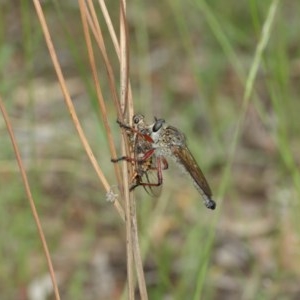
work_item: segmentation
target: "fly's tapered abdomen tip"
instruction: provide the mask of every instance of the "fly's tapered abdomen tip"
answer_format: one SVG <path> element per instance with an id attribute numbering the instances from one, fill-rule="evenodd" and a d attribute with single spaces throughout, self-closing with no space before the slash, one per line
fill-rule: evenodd
<path id="1" fill-rule="evenodd" d="M 214 200 L 210 199 L 209 198 L 209 202 L 208 200 L 205 204 L 207 208 L 214 210 L 216 207 L 216 202 Z"/>

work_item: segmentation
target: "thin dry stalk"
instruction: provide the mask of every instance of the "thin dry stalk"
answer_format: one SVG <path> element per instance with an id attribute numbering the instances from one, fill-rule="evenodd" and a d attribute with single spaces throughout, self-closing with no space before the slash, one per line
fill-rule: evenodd
<path id="1" fill-rule="evenodd" d="M 120 62 L 120 47 L 117 40 L 115 31 L 111 21 L 111 19 L 108 12 L 104 1 L 103 0 L 99 0 L 99 3 L 109 32 L 117 55 Z M 130 82 L 130 78 L 128 76 L 128 102 L 127 100 L 128 109 L 129 123 L 131 123 L 131 117 L 133 116 L 134 112 L 133 102 L 132 95 L 132 91 Z M 100 24 L 97 21 L 98 25 Z M 127 29 L 127 24 L 126 27 Z"/>
<path id="2" fill-rule="evenodd" d="M 111 21 L 111 19 L 105 4 L 104 0 L 99 0 L 99 4 L 104 17 L 106 23 L 114 46 L 118 57 L 120 61 L 120 49 L 119 45 L 113 25 Z"/>
<path id="3" fill-rule="evenodd" d="M 94 5 L 92 0 L 87 0 L 89 10 L 86 8 L 86 16 L 91 30 L 94 36 L 96 42 L 99 48 L 105 63 L 105 66 L 107 70 L 109 82 L 109 86 L 111 91 L 115 107 L 117 111 L 118 118 L 123 121 L 124 115 L 122 114 L 121 109 L 120 102 L 117 95 L 116 90 L 115 78 L 112 69 L 108 56 L 103 38 L 102 32 L 100 27 Z M 120 46 L 117 40 L 115 30 L 105 4 L 105 2 L 100 0 L 99 3 L 111 37 L 117 56 L 120 62 Z M 128 98 L 125 104 L 127 104 L 129 108 L 128 111 L 129 118 L 128 119 L 131 123 L 131 118 L 134 112 L 133 105 L 132 96 L 132 92 L 129 77 L 128 79 Z"/>
<path id="4" fill-rule="evenodd" d="M 126 219 L 131 221 L 126 223 L 127 249 L 127 261 L 128 283 L 128 289 L 129 299 L 134 299 L 134 289 L 135 285 L 133 267 L 133 258 L 135 263 L 139 285 L 142 300 L 143 299 L 147 299 L 147 292 L 144 277 L 142 261 L 138 241 L 138 235 L 135 208 L 135 203 L 132 195 L 128 193 L 128 174 L 127 165 L 125 161 L 123 171 L 123 179 L 125 190 L 124 189 L 125 209 Z M 84 1 L 80 1 L 80 6 L 87 47 L 89 52 L 90 62 L 97 92 L 102 103 L 103 100 L 102 95 L 99 94 L 100 88 L 98 90 L 99 82 L 96 70 L 95 61 L 89 31 L 87 25 L 89 25 L 97 43 L 104 60 L 107 70 L 111 89 L 115 104 L 116 103 L 115 90 L 115 82 L 111 67 L 105 47 L 102 34 L 94 7 L 92 1 L 87 0 L 89 11 L 87 9 L 84 5 Z M 117 109 L 119 118 L 125 114 L 120 112 L 126 110 L 126 103 L 132 103 L 128 106 L 133 108 L 132 99 L 128 99 L 128 88 L 129 84 L 128 75 L 128 49 L 127 28 L 125 19 L 124 8 L 123 10 L 121 5 L 121 17 L 123 14 L 123 18 L 121 22 L 121 40 L 123 43 L 120 49 L 125 49 L 120 56 L 121 68 L 121 99 L 117 103 Z M 123 143 L 124 154 L 128 156 L 128 147 Z M 103 106 L 99 105 L 106 118 L 106 111 L 102 110 Z M 112 157 L 116 157 L 116 153 L 111 150 Z M 123 141 L 126 141 L 126 133 L 123 137 Z M 116 51 L 120 48 L 117 44 Z M 119 185 L 122 190 L 123 185 L 119 184 Z M 110 32 L 114 32 L 114 30 L 110 30 Z M 121 64 L 123 60 L 125 64 Z"/>
<path id="5" fill-rule="evenodd" d="M 125 104 L 128 100 L 127 93 L 121 93 L 121 102 L 118 101 L 115 93 L 115 82 L 111 67 L 105 47 L 101 31 L 92 1 L 87 0 L 89 11 L 86 7 L 84 1 L 79 1 L 85 37 L 89 55 L 90 63 L 99 100 L 101 104 L 103 100 L 100 90 L 99 81 L 97 76 L 95 60 L 90 37 L 88 25 L 89 25 L 92 32 L 93 32 L 99 48 L 104 60 L 108 73 L 109 81 L 115 105 L 118 112 L 118 117 L 122 119 L 123 114 L 121 111 L 121 107 L 120 102 Z M 132 241 L 133 241 L 131 225 L 131 221 L 126 222 L 127 250 L 127 266 L 129 299 L 134 299 L 134 281 L 133 258 L 133 252 Z M 126 220 L 131 220 L 131 215 L 128 185 L 128 175 L 127 164 L 125 163 L 123 167 L 123 184 L 118 183 L 122 192 L 120 193 L 124 196 L 125 202 L 125 208 Z M 121 86 L 123 86 L 125 90 L 128 90 L 128 66 L 127 68 L 127 73 L 121 72 L 121 77 L 126 79 Z M 126 149 L 124 135 L 123 137 L 122 149 L 128 153 L 125 149 Z M 104 106 L 99 106 L 106 118 L 106 111 L 102 110 Z M 111 150 L 112 157 L 116 157 L 116 152 Z M 126 57 L 125 62 L 129 59 Z M 125 47 L 128 43 L 124 43 Z"/>
<path id="6" fill-rule="evenodd" d="M 124 114 L 126 108 L 126 104 L 128 100 L 128 59 L 129 61 L 128 49 L 125 10 L 126 2 L 121 0 L 120 3 L 120 102 L 121 110 Z M 135 284 L 134 278 L 133 261 L 133 241 L 132 220 L 131 222 L 133 216 L 132 207 L 134 201 L 132 193 L 129 193 L 129 189 L 126 188 L 125 193 L 125 203 L 126 225 L 126 236 L 127 244 L 126 242 L 127 266 L 128 296 L 130 300 L 134 300 L 135 298 L 134 290 Z M 128 173 L 127 164 L 125 160 L 123 163 L 123 172 L 124 180 L 128 181 Z M 128 154 L 128 148 L 126 145 L 125 139 L 123 139 L 122 146 L 122 154 Z"/>
<path id="7" fill-rule="evenodd" d="M 95 170 L 100 181 L 105 189 L 107 193 L 111 192 L 110 186 L 100 167 L 97 162 L 90 146 L 86 138 L 78 118 L 67 87 L 56 53 L 49 31 L 39 0 L 33 0 L 34 4 L 43 32 L 50 55 L 54 67 L 62 90 L 67 107 L 70 113 L 71 117 L 79 136 L 85 150 Z M 123 208 L 120 204 L 116 198 L 113 204 L 117 210 L 122 218 L 125 219 Z"/>
<path id="8" fill-rule="evenodd" d="M 105 127 L 112 157 L 117 157 L 116 152 L 108 122 L 106 108 L 98 78 L 94 53 L 90 33 L 91 31 L 99 48 L 104 61 L 108 76 L 110 89 L 112 94 L 117 113 L 119 119 L 122 120 L 127 116 L 127 120 L 131 120 L 133 113 L 133 103 L 132 99 L 128 73 L 129 65 L 128 36 L 125 9 L 126 4 L 124 0 L 120 2 L 120 47 L 115 39 L 115 33 L 109 15 L 103 2 L 99 5 L 105 8 L 103 13 L 113 40 L 117 54 L 120 60 L 120 101 L 117 96 L 115 79 L 109 59 L 106 50 L 101 30 L 93 4 L 92 0 L 79 0 L 80 9 L 84 33 L 92 72 L 102 117 Z M 128 166 L 126 162 L 122 163 L 122 176 L 120 176 L 119 166 L 115 165 L 115 171 L 121 193 L 125 201 L 125 211 L 127 244 L 127 264 L 128 286 L 128 292 L 130 300 L 134 299 L 135 282 L 133 265 L 135 265 L 137 274 L 141 299 L 148 299 L 144 276 L 143 267 L 138 240 L 138 235 L 135 205 L 133 194 L 129 192 L 129 185 Z M 35 7 L 44 33 L 45 38 L 56 73 L 68 108 L 82 143 L 101 182 L 107 192 L 110 192 L 110 186 L 96 160 L 84 134 L 76 113 L 68 91 L 65 82 L 49 32 L 41 7 L 38 1 L 34 0 Z M 130 155 L 128 146 L 126 133 L 122 129 L 122 155 Z M 113 203 L 124 220 L 124 213 L 122 208 L 117 200 Z M 129 170 L 132 175 L 132 167 L 130 166 Z"/>
<path id="9" fill-rule="evenodd" d="M 79 3 L 83 27 L 88 53 L 90 65 L 92 73 L 98 101 L 102 118 L 105 128 L 106 132 L 111 155 L 111 156 L 116 158 L 117 154 L 108 120 L 106 107 L 100 85 L 98 76 L 93 48 L 87 21 L 87 17 L 89 16 L 87 8 L 83 0 L 80 0 Z M 112 88 L 111 89 L 112 93 L 116 95 L 115 90 L 116 90 L 115 85 L 114 77 L 111 66 L 104 45 L 100 48 L 104 58 L 105 64 L 106 65 L 110 80 L 109 81 Z M 115 172 L 118 183 L 122 192 L 122 181 L 121 176 L 120 169 L 118 164 L 114 164 Z M 102 35 L 100 29 L 96 31 L 99 33 L 100 39 L 103 42 Z M 92 10 L 92 14 L 95 19 L 95 12 L 92 5 L 90 7 Z M 119 102 L 116 97 L 112 97 L 115 98 L 115 103 Z"/>
<path id="10" fill-rule="evenodd" d="M 132 213 L 132 228 L 133 234 L 132 232 L 133 244 L 134 258 L 138 281 L 140 294 L 142 300 L 146 300 L 148 299 L 147 288 L 144 274 L 143 265 L 143 261 L 140 246 L 138 234 L 138 230 L 136 214 L 136 210 L 135 199 L 133 199 L 132 204 L 132 209 L 131 207 Z"/>
<path id="11" fill-rule="evenodd" d="M 23 164 L 20 153 L 16 141 L 9 117 L 3 104 L 2 98 L 0 95 L 0 108 L 12 143 L 17 161 L 27 196 L 31 209 L 38 231 L 39 236 L 41 240 L 43 247 L 44 254 L 45 254 L 51 278 L 55 296 L 56 300 L 60 300 L 60 297 L 58 288 L 52 263 L 50 253 L 47 244 L 39 218 L 32 195 L 27 177 Z"/>
<path id="12" fill-rule="evenodd" d="M 121 111 L 116 87 L 115 78 L 111 64 L 109 59 L 108 56 L 103 38 L 102 32 L 98 21 L 94 6 L 92 1 L 88 0 L 88 9 L 85 5 L 85 10 L 81 9 L 81 13 L 85 13 L 89 25 L 98 46 L 100 50 L 100 52 L 104 60 L 104 61 L 108 76 L 110 90 L 112 94 L 113 102 L 117 111 L 118 118 L 122 119 L 122 113 Z M 117 54 L 119 58 L 119 53 L 117 53 Z"/>
<path id="13" fill-rule="evenodd" d="M 129 47 L 128 30 L 126 18 L 126 0 L 120 0 L 120 59 L 121 81 L 121 97 L 120 99 L 122 111 L 126 109 L 126 105 L 129 105 L 128 109 L 129 111 L 130 121 L 133 114 L 133 101 L 128 101 L 129 73 Z M 130 246 L 128 250 L 133 250 L 134 259 L 137 275 L 140 294 L 142 300 L 147 300 L 148 298 L 146 284 L 144 275 L 143 264 L 140 249 L 138 237 L 137 218 L 136 214 L 135 201 L 133 194 L 134 193 L 130 193 L 129 201 L 126 205 L 125 211 L 127 216 L 129 217 L 130 222 L 127 222 L 127 234 L 131 234 L 126 237 L 131 240 L 132 246 Z M 128 155 L 128 150 L 125 154 Z"/>

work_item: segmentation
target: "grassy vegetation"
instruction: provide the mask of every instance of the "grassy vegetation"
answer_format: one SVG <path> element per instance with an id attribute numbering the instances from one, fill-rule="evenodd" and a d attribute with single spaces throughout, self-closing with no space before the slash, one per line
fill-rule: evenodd
<path id="1" fill-rule="evenodd" d="M 299 65 L 299 1 L 202 1 L 147 1 L 135 0 L 127 3 L 130 44 L 130 73 L 135 109 L 152 121 L 153 116 L 162 117 L 185 133 L 190 148 L 207 177 L 218 205 L 216 211 L 208 211 L 191 183 L 173 164 L 164 173 L 163 191 L 159 199 L 150 198 L 141 187 L 136 190 L 140 242 L 144 259 L 144 267 L 149 299 L 296 299 L 300 296 L 299 209 L 300 183 L 299 164 Z M 51 252 L 63 299 L 119 299 L 123 293 L 126 276 L 125 225 L 111 205 L 105 201 L 105 192 L 101 187 L 81 145 L 71 122 L 58 85 L 35 11 L 30 1 L 23 1 L 19 7 L 7 0 L 0 9 L 0 92 L 10 115 Z M 48 271 L 4 124 L 1 120 L 0 177 L 0 225 L 1 238 L 0 291 L 3 299 L 21 299 L 34 279 L 39 279 Z M 90 71 L 78 7 L 72 2 L 49 1 L 44 7 L 54 41 L 75 107 L 98 161 L 111 184 L 117 185 Z M 97 52 L 97 64 L 100 83 L 108 109 L 108 117 L 116 142 L 120 146 L 118 125 L 103 61 Z M 118 83 L 119 63 L 99 9 L 99 13 L 105 41 Z M 108 0 L 109 10 L 118 30 L 119 6 Z"/>

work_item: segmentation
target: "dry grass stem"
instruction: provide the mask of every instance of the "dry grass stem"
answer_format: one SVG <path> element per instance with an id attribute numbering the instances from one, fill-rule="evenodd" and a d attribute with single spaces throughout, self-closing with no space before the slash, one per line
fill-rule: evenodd
<path id="1" fill-rule="evenodd" d="M 106 106 L 104 100 L 99 82 L 98 74 L 97 72 L 95 58 L 92 45 L 91 39 L 88 27 L 87 18 L 88 11 L 87 10 L 85 4 L 83 0 L 80 0 L 79 3 L 83 27 L 88 53 L 91 68 L 98 101 L 100 108 L 102 119 L 106 130 L 107 136 L 111 157 L 116 157 L 117 155 L 116 149 L 114 143 L 110 127 L 108 122 Z M 111 86 L 114 86 L 111 92 L 115 91 L 115 85 L 114 81 L 112 71 L 111 65 L 106 54 L 105 47 L 100 48 L 104 58 L 105 64 L 110 75 L 110 79 L 113 79 L 113 81 L 110 80 Z M 120 169 L 118 164 L 114 164 L 115 172 L 118 183 L 122 192 L 122 181 L 121 176 Z M 94 20 L 96 17 L 95 12 L 92 5 L 91 8 L 90 6 Z M 97 31 L 102 42 L 102 37 L 100 27 Z M 115 99 L 115 103 L 117 103 L 117 99 Z"/>
<path id="2" fill-rule="evenodd" d="M 126 17 L 126 1 L 120 1 L 120 44 L 118 44 L 113 26 L 108 12 L 104 3 L 100 1 L 100 6 L 110 33 L 117 55 L 120 60 L 120 96 L 118 98 L 115 78 L 112 67 L 106 49 L 102 33 L 92 0 L 79 0 L 79 4 L 85 40 L 87 47 L 89 60 L 102 118 L 106 131 L 111 157 L 117 157 L 116 148 L 114 144 L 112 135 L 107 116 L 107 111 L 97 72 L 97 65 L 90 33 L 90 29 L 102 55 L 108 76 L 109 85 L 116 110 L 118 119 L 131 122 L 134 111 L 133 106 L 132 95 L 129 82 L 129 62 L 128 39 L 128 33 Z M 118 164 L 114 164 L 115 172 L 122 198 L 124 198 L 125 208 L 125 215 L 120 203 L 116 200 L 114 204 L 122 218 L 126 220 L 127 256 L 128 299 L 132 300 L 135 298 L 135 284 L 134 267 L 135 265 L 137 275 L 141 299 L 146 300 L 148 299 L 139 244 L 135 204 L 134 200 L 133 193 L 129 193 L 129 179 L 133 173 L 132 166 L 126 162 L 122 162 L 122 176 Z M 108 195 L 111 193 L 111 188 L 95 158 L 91 148 L 86 138 L 75 110 L 55 51 L 44 15 L 39 2 L 35 0 L 34 3 L 41 25 L 49 51 L 64 97 L 68 109 L 81 141 L 98 176 Z M 121 145 L 122 155 L 130 156 L 126 130 L 121 130 L 122 134 Z"/>
<path id="3" fill-rule="evenodd" d="M 46 257 L 47 262 L 49 271 L 51 277 L 55 298 L 58 300 L 60 299 L 59 291 L 58 288 L 52 263 L 49 250 L 47 244 L 39 218 L 35 205 L 34 199 L 33 199 L 31 191 L 27 177 L 21 157 L 20 152 L 17 145 L 13 130 L 10 122 L 9 117 L 3 104 L 2 98 L 0 95 L 0 108 L 11 140 L 19 168 L 22 178 L 25 189 L 32 213 L 37 227 L 39 236 L 43 246 L 43 250 Z"/>
<path id="4" fill-rule="evenodd" d="M 84 148 L 101 182 L 107 193 L 111 192 L 111 188 L 99 165 L 87 140 L 81 126 L 78 118 L 67 87 L 65 81 L 58 59 L 56 53 L 49 31 L 44 15 L 44 14 L 39 1 L 34 0 L 34 4 L 43 32 L 53 65 L 57 75 L 64 97 L 67 106 L 74 124 Z M 117 200 L 114 203 L 114 205 L 117 210 L 122 218 L 124 218 L 123 208 Z"/>
<path id="5" fill-rule="evenodd" d="M 118 118 L 122 119 L 122 116 L 119 102 L 119 98 L 117 94 L 117 92 L 114 73 L 107 53 L 102 33 L 92 1 L 88 0 L 88 6 L 89 7 L 85 6 L 85 10 L 81 9 L 81 13 L 86 15 L 87 20 L 93 34 L 96 42 L 100 50 L 100 52 L 104 60 L 104 61 L 108 76 L 110 91 L 111 91 L 114 104 L 117 111 Z"/>
<path id="6" fill-rule="evenodd" d="M 104 0 L 99 0 L 99 4 L 104 17 L 106 23 L 108 28 L 109 32 L 111 38 L 116 51 L 117 55 L 120 61 L 120 48 L 112 22 L 105 4 Z"/>
<path id="7" fill-rule="evenodd" d="M 128 188 L 126 188 L 125 195 L 125 206 L 126 220 L 130 220 L 126 222 L 127 244 L 127 254 L 128 262 L 127 264 L 128 268 L 132 268 L 132 253 L 134 259 L 140 294 L 142 300 L 148 300 L 146 285 L 143 268 L 143 264 L 138 241 L 138 237 L 137 218 L 136 214 L 134 194 L 129 192 Z M 134 112 L 133 107 L 133 103 L 129 86 L 129 38 L 126 17 L 126 0 L 120 2 L 120 76 L 121 76 L 120 80 L 121 84 L 120 89 L 121 94 L 120 97 L 120 101 L 122 112 L 128 111 L 127 115 L 130 121 L 130 123 Z M 128 269 L 128 275 L 129 298 L 134 300 L 134 290 L 135 282 L 133 276 L 133 270 Z M 126 141 L 125 131 L 123 129 L 123 136 L 122 151 L 126 156 L 130 155 Z M 123 162 L 124 180 L 128 184 L 127 162 Z M 130 168 L 130 174 L 132 174 L 132 170 Z"/>
<path id="8" fill-rule="evenodd" d="M 132 213 L 133 194 L 128 192 L 129 190 L 128 181 L 129 183 L 127 162 L 125 160 L 122 165 L 123 165 L 123 175 L 125 187 L 124 193 L 126 222 L 126 244 L 127 266 L 127 273 L 128 295 L 129 300 L 135 300 L 134 286 L 135 287 L 133 262 L 134 264 L 133 253 L 133 240 L 132 223 L 133 211 Z M 126 24 L 125 7 L 125 3 L 121 0 L 120 3 L 120 104 L 122 115 L 124 115 L 126 106 L 126 102 L 128 101 L 127 93 L 128 87 L 128 50 Z M 122 155 L 128 155 L 129 151 L 128 145 L 126 139 L 126 134 L 124 130 L 122 130 L 123 135 L 122 144 Z M 132 174 L 132 167 L 129 173 Z M 129 118 L 131 115 L 129 111 Z"/>

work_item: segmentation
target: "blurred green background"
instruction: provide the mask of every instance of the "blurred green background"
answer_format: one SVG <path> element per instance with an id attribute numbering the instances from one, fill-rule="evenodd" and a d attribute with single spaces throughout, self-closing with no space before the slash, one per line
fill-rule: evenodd
<path id="1" fill-rule="evenodd" d="M 145 274 L 150 299 L 300 299 L 300 225 L 299 203 L 300 181 L 299 171 L 300 89 L 300 2 L 295 0 L 283 1 L 200 1 L 148 1 L 134 0 L 127 3 L 130 40 L 130 70 L 135 110 L 146 115 L 149 122 L 156 116 L 181 129 L 187 136 L 188 144 L 209 182 L 218 205 L 216 211 L 207 210 L 192 183 L 172 164 L 164 173 L 163 191 L 160 199 L 151 199 L 141 187 L 136 190 L 141 243 L 145 256 Z M 125 227 L 112 205 L 105 200 L 105 193 L 80 143 L 64 103 L 33 6 L 30 1 L 0 1 L 0 91 L 9 112 L 50 248 L 63 299 L 118 299 L 122 293 L 126 276 Z M 52 299 L 46 263 L 3 119 L 0 118 L 1 141 L 0 162 L 0 230 L 1 234 L 0 299 Z M 77 1 L 43 1 L 43 6 L 56 48 L 77 112 L 102 169 L 112 185 L 116 184 L 105 135 L 97 104 L 87 57 Z M 116 143 L 120 147 L 119 130 L 102 59 L 97 51 L 99 74 Z M 251 95 L 245 102 L 246 83 L 261 36 L 263 24 L 270 23 L 268 40 L 254 81 L 250 81 Z M 119 77 L 118 61 L 99 8 L 95 2 L 117 81 Z M 106 1 L 117 32 L 119 7 L 116 1 Z"/>

